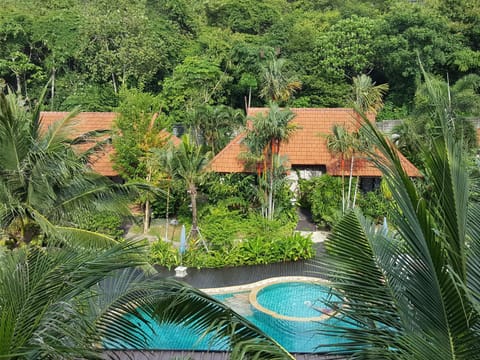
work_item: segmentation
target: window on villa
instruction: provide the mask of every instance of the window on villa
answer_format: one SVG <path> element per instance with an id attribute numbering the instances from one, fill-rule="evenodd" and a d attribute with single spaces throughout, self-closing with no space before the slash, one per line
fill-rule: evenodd
<path id="1" fill-rule="evenodd" d="M 374 191 L 380 188 L 381 177 L 361 177 L 360 182 L 360 188 L 363 193 L 369 192 L 370 191 Z"/>

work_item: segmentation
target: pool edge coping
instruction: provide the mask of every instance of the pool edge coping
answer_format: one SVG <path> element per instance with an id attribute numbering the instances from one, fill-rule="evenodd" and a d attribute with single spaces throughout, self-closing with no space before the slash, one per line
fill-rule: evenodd
<path id="1" fill-rule="evenodd" d="M 258 311 L 265 313 L 274 318 L 297 322 L 303 322 L 322 321 L 331 317 L 331 314 L 322 313 L 322 315 L 315 317 L 292 317 L 280 314 L 279 314 L 260 305 L 256 299 L 256 295 L 260 290 L 269 285 L 278 284 L 284 282 L 299 282 L 316 283 L 326 285 L 328 285 L 328 281 L 322 278 L 305 276 L 282 276 L 278 277 L 274 277 L 247 284 L 225 287 L 200 289 L 208 295 L 217 295 L 249 291 L 249 303 Z"/>
<path id="2" fill-rule="evenodd" d="M 321 283 L 328 284 L 327 280 L 318 277 L 302 276 L 282 276 L 278 277 L 273 277 L 250 283 L 241 285 L 230 286 L 226 287 L 210 288 L 199 289 L 209 295 L 216 295 L 230 293 L 251 291 L 256 287 L 263 286 L 276 283 L 290 281 L 317 282 Z"/>

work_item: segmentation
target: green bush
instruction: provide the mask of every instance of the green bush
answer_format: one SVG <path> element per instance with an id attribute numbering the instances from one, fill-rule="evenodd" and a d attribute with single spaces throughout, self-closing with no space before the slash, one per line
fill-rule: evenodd
<path id="1" fill-rule="evenodd" d="M 240 173 L 226 174 L 221 174 L 210 172 L 208 175 L 207 181 L 201 186 L 201 191 L 207 195 L 209 204 L 215 205 L 218 204 L 228 204 L 228 208 L 231 210 L 239 210 L 244 213 L 247 213 L 249 209 L 256 206 L 255 178 L 254 176 Z"/>
<path id="2" fill-rule="evenodd" d="M 279 262 L 294 261 L 311 258 L 315 255 L 313 243 L 310 237 L 304 237 L 298 233 L 290 232 L 290 234 L 277 237 L 274 233 L 267 236 L 259 235 L 236 243 L 229 249 L 219 249 L 207 251 L 202 247 L 193 248 L 189 248 L 185 254 L 183 261 L 184 266 L 203 268 L 209 268 L 231 266 L 265 264 Z"/>
<path id="3" fill-rule="evenodd" d="M 394 201 L 388 201 L 380 190 L 364 193 L 358 200 L 358 205 L 361 209 L 364 215 L 372 218 L 378 223 L 383 222 L 383 218 L 385 217 L 389 218 L 389 212 L 393 211 Z"/>
<path id="4" fill-rule="evenodd" d="M 189 267 L 206 268 L 246 265 L 262 264 L 311 258 L 314 254 L 313 243 L 310 237 L 304 237 L 294 232 L 295 222 L 287 222 L 279 220 L 268 221 L 256 213 L 245 216 L 238 211 L 232 211 L 223 206 L 214 207 L 212 206 L 203 210 L 200 226 L 202 235 L 208 247 L 208 252 L 199 240 L 196 244 L 190 243 L 182 259 L 182 264 Z M 181 263 L 178 250 L 169 243 L 161 241 L 152 245 L 150 258 L 152 262 L 170 268 Z"/>
<path id="5" fill-rule="evenodd" d="M 95 213 L 82 214 L 80 217 L 79 224 L 80 228 L 99 233 L 103 234 L 108 235 L 116 239 L 120 239 L 124 234 L 124 229 L 122 228 L 123 222 L 122 217 L 117 214 L 110 212 L 99 212 Z"/>
<path id="6" fill-rule="evenodd" d="M 340 177 L 334 177 L 326 175 L 308 180 L 300 180 L 300 204 L 311 211 L 313 219 L 318 225 L 329 228 L 333 226 L 338 222 L 342 215 L 342 185 Z M 379 190 L 363 193 L 358 190 L 356 201 L 356 207 L 360 208 L 365 216 L 370 217 L 380 224 L 393 209 L 393 202 L 386 199 L 381 190 Z M 345 187 L 346 197 L 348 192 L 348 177 L 345 177 Z M 356 179 L 352 180 L 352 201 L 356 183 Z"/>
<path id="7" fill-rule="evenodd" d="M 190 200 L 188 195 L 185 190 L 184 185 L 180 181 L 173 180 L 169 181 L 162 181 L 159 187 L 165 193 L 154 198 L 151 203 L 152 205 L 152 214 L 154 218 L 165 218 L 167 214 L 167 202 L 166 195 L 168 190 L 168 214 L 171 218 L 173 214 L 177 214 L 182 203 L 186 203 L 188 205 Z M 168 185 L 169 189 L 166 189 Z"/>
<path id="8" fill-rule="evenodd" d="M 327 175 L 321 175 L 323 176 L 313 178 L 309 180 L 301 180 L 299 184 L 300 186 L 300 203 L 305 207 L 310 209 L 314 221 L 321 226 L 329 228 L 335 224 L 340 218 L 342 213 L 341 209 L 342 203 L 342 187 L 341 178 Z"/>
<path id="9" fill-rule="evenodd" d="M 156 264 L 164 266 L 170 269 L 175 266 L 180 265 L 180 257 L 179 250 L 174 247 L 172 243 L 161 240 L 159 240 L 152 244 L 150 250 L 150 262 Z"/>
<path id="10" fill-rule="evenodd" d="M 207 241 L 212 250 L 223 249 L 227 250 L 232 248 L 236 239 L 240 236 L 239 233 L 241 233 L 244 225 L 244 220 L 238 211 L 229 211 L 226 207 L 220 206 L 218 207 L 210 206 L 202 211 L 200 227 L 201 229 L 202 235 Z"/>

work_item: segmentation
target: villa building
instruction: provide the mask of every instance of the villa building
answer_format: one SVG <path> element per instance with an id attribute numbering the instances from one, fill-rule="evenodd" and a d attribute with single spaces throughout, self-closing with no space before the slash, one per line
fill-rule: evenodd
<path id="1" fill-rule="evenodd" d="M 84 143 L 73 146 L 82 152 L 88 151 L 97 145 L 99 141 L 107 140 L 111 139 L 111 132 L 114 127 L 114 122 L 118 114 L 114 112 L 80 112 L 74 117 L 71 129 L 71 139 L 81 135 L 96 131 L 108 131 L 106 133 L 88 140 Z M 94 151 L 89 160 L 89 165 L 93 171 L 116 180 L 120 180 L 119 174 L 113 167 L 112 156 L 115 151 L 110 140 L 107 143 Z M 68 116 L 69 112 L 41 112 L 41 125 L 42 129 L 46 129 L 55 122 Z M 162 129 L 158 135 L 172 141 L 174 145 L 178 145 L 181 140 Z"/>
<path id="2" fill-rule="evenodd" d="M 351 108 L 294 108 L 290 110 L 296 115 L 292 122 L 298 126 L 287 142 L 282 142 L 280 148 L 280 155 L 285 155 L 290 169 L 289 176 L 294 182 L 300 178 L 306 179 L 324 174 L 329 174 L 335 176 L 350 175 L 350 161 L 346 161 L 342 170 L 340 157 L 332 154 L 327 148 L 327 137 L 332 131 L 333 125 L 342 125 L 350 132 L 359 129 L 361 125 L 357 113 Z M 216 172 L 225 173 L 248 172 L 240 154 L 247 151 L 246 146 L 242 143 L 246 133 L 241 133 L 232 140 L 222 151 L 217 154 L 210 164 L 210 169 Z M 363 190 L 369 190 L 377 186 L 381 177 L 381 171 L 370 161 L 359 153 L 355 158 L 352 175 L 360 178 L 360 185 Z M 414 177 L 420 176 L 418 169 L 399 152 L 403 166 L 409 176 Z M 268 112 L 268 108 L 250 108 L 248 113 L 249 117 Z M 368 114 L 369 120 L 374 122 L 375 118 L 372 114 Z"/>

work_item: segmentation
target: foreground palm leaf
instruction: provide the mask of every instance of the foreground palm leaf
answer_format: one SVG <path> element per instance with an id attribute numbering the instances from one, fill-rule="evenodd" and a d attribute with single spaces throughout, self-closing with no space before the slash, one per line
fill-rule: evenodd
<path id="1" fill-rule="evenodd" d="M 101 284 L 98 299 L 101 303 L 107 299 L 108 306 L 102 305 L 95 308 L 108 308 L 104 313 L 97 317 L 97 327 L 108 341 L 109 348 L 146 349 L 151 339 L 145 337 L 145 329 L 150 325 L 144 323 L 153 319 L 159 323 L 179 324 L 187 327 L 197 334 L 199 339 L 209 335 L 209 344 L 213 346 L 218 345 L 226 346 L 226 350 L 232 351 L 232 358 L 245 359 L 257 357 L 263 359 L 288 359 L 292 358 L 280 345 L 266 335 L 257 327 L 217 300 L 186 284 L 170 279 L 163 279 L 155 276 L 147 278 L 142 274 L 129 270 L 107 279 Z M 166 335 L 158 333 L 154 335 L 160 337 Z"/>
<path id="2" fill-rule="evenodd" d="M 108 210 L 123 214 L 130 214 L 125 201 L 130 189 L 113 183 L 108 179 L 90 171 L 81 160 L 81 155 L 76 154 L 71 147 L 72 140 L 67 138 L 76 112 L 70 114 L 43 131 L 40 130 L 40 117 L 39 106 L 30 112 L 21 103 L 19 98 L 13 94 L 6 95 L 1 92 L 0 97 L 0 226 L 16 244 L 27 243 L 40 234 L 50 235 L 56 230 L 55 225 L 63 225 L 63 234 L 70 228 L 77 227 L 79 219 L 83 213 Z M 92 234 L 89 239 L 95 239 Z"/>
<path id="3" fill-rule="evenodd" d="M 31 246 L 0 252 L 0 359 L 83 358 L 100 358 L 104 343 L 121 344 L 127 348 L 144 349 L 147 332 L 138 325 L 146 315 L 156 320 L 189 325 L 199 333 L 210 333 L 217 342 L 229 338 L 230 349 L 242 354 L 242 358 L 289 359 L 290 355 L 253 325 L 245 321 L 230 309 L 199 291 L 179 282 L 146 275 L 132 266 L 144 265 L 147 247 L 134 242 L 121 242 L 107 249 L 88 249 L 84 247 L 69 246 L 38 248 Z"/>
<path id="4" fill-rule="evenodd" d="M 480 235 L 480 213 L 478 203 L 471 199 L 471 183 L 468 177 L 465 155 L 461 144 L 453 138 L 455 122 L 446 100 L 433 87 L 426 73 L 425 82 L 436 110 L 432 116 L 438 130 L 431 142 L 434 146 L 422 149 L 425 160 L 425 183 L 428 191 L 422 190 L 403 170 L 395 148 L 365 119 L 368 137 L 383 156 L 374 158 L 391 190 L 397 206 L 389 222 L 394 230 L 378 229 L 359 213 L 351 212 L 339 223 L 326 243 L 327 259 L 323 265 L 329 269 L 333 288 L 342 298 L 342 304 L 329 304 L 339 308 L 340 323 L 325 332 L 348 339 L 339 346 L 339 352 L 347 352 L 358 358 L 409 359 L 474 359 L 480 356 L 480 322 L 479 301 L 480 263 L 479 259 Z"/>

